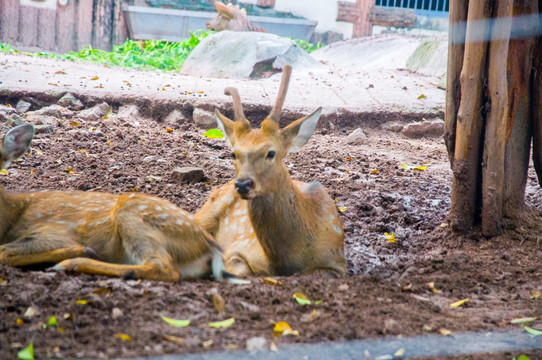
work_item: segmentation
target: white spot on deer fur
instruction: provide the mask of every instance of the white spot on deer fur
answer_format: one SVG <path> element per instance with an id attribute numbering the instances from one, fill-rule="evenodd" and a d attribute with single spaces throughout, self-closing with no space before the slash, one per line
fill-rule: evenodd
<path id="1" fill-rule="evenodd" d="M 246 215 L 246 209 L 236 209 L 233 213 L 234 216 L 241 216 Z"/>
<path id="2" fill-rule="evenodd" d="M 39 219 L 40 218 L 43 216 L 42 214 L 38 212 L 39 213 L 35 213 L 35 217 Z"/>
<path id="3" fill-rule="evenodd" d="M 132 193 L 133 194 L 131 194 L 127 197 L 132 198 L 136 195 Z"/>
<path id="4" fill-rule="evenodd" d="M 106 223 L 108 220 L 108 218 L 104 218 L 100 220 L 93 223 L 94 226 L 100 225 Z"/>
<path id="5" fill-rule="evenodd" d="M 227 194 L 227 195 L 223 197 L 223 202 L 227 205 L 231 205 L 233 203 L 234 199 L 233 195 L 229 194 Z"/>
<path id="6" fill-rule="evenodd" d="M 177 207 L 174 205 L 170 205 L 167 207 L 171 210 L 177 210 Z"/>
<path id="7" fill-rule="evenodd" d="M 141 211 L 147 209 L 147 205 L 140 205 L 136 208 Z"/>
<path id="8" fill-rule="evenodd" d="M 342 232 L 340 228 L 341 227 L 339 227 L 336 225 L 334 225 L 333 228 L 335 231 L 336 232 L 339 234 L 342 234 Z"/>
<path id="9" fill-rule="evenodd" d="M 163 220 L 167 220 L 168 216 L 168 215 L 167 213 L 163 213 L 159 215 L 159 218 Z"/>
<path id="10" fill-rule="evenodd" d="M 156 207 L 155 205 L 155 209 L 156 211 L 160 211 L 163 209 L 161 207 L 157 205 Z"/>
<path id="11" fill-rule="evenodd" d="M 187 219 L 194 220 L 194 216 L 190 214 L 185 215 L 189 218 Z"/>
<path id="12" fill-rule="evenodd" d="M 178 219 L 177 221 L 176 219 L 176 225 L 180 226 L 184 226 L 185 224 L 186 223 L 182 220 Z"/>

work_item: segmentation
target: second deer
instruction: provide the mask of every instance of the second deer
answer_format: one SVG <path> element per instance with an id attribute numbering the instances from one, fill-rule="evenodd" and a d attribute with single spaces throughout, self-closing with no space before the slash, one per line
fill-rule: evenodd
<path id="1" fill-rule="evenodd" d="M 126 277 L 175 282 L 179 280 L 206 276 L 212 273 L 217 280 L 227 277 L 221 253 L 212 236 L 197 223 L 193 216 L 164 199 L 135 193 L 120 195 L 96 192 L 64 191 L 49 191 L 25 193 L 8 193 L 0 185 L 0 265 L 21 266 L 48 263 L 57 264 L 53 269 L 100 275 Z M 0 145 L 0 170 L 25 153 L 33 136 L 33 126 L 21 125 L 8 131 Z"/>
<path id="2" fill-rule="evenodd" d="M 247 16 L 246 10 L 241 8 L 237 5 L 227 4 L 226 6 L 223 2 L 215 1 L 215 5 L 218 12 L 217 17 L 206 23 L 206 28 L 217 31 L 227 30 L 236 31 L 244 31 L 267 32 L 265 29 L 253 23 Z"/>
<path id="3" fill-rule="evenodd" d="M 223 249 L 226 269 L 236 275 L 291 275 L 297 273 L 326 272 L 344 276 L 346 271 L 346 263 L 344 255 L 344 235 L 341 222 L 335 204 L 323 186 L 317 182 L 305 183 L 291 179 L 283 160 L 288 153 L 301 147 L 307 142 L 314 131 L 320 116 L 321 108 L 310 115 L 295 121 L 283 129 L 279 128 L 280 113 L 285 99 L 292 67 L 288 65 L 284 67 L 278 98 L 270 114 L 262 123 L 260 129 L 252 129 L 244 114 L 238 91 L 234 88 L 226 88 L 225 93 L 233 97 L 234 122 L 215 110 L 218 124 L 223 130 L 228 144 L 232 150 L 237 178 L 212 192 L 208 201 L 196 215 L 196 219 L 212 234 Z"/>

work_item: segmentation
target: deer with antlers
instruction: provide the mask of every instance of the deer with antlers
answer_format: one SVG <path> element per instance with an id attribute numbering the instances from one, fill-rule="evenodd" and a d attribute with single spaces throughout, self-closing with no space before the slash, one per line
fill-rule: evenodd
<path id="1" fill-rule="evenodd" d="M 314 131 L 321 113 L 321 107 L 310 115 L 297 120 L 284 128 L 279 128 L 280 113 L 285 99 L 292 67 L 287 64 L 283 70 L 283 75 L 276 103 L 268 117 L 262 123 L 260 129 L 252 129 L 244 114 L 239 94 L 236 88 L 225 88 L 225 94 L 233 96 L 234 120 L 229 119 L 216 110 L 217 123 L 224 133 L 228 146 L 232 149 L 236 174 L 236 179 L 213 191 L 209 199 L 195 216 L 201 225 L 214 236 L 224 251 L 224 257 L 227 271 L 239 276 L 254 275 L 291 275 L 297 273 L 325 272 L 345 276 L 346 264 L 344 253 L 344 235 L 341 222 L 334 202 L 319 182 L 305 183 L 291 179 L 283 160 L 287 153 L 299 148 L 307 142 Z"/>
<path id="2" fill-rule="evenodd" d="M 49 191 L 25 193 L 9 193 L 0 185 L 0 263 L 12 266 L 25 266 L 37 264 L 57 264 L 52 269 L 92 274 L 175 282 L 184 279 L 203 277 L 212 273 L 217 281 L 227 277 L 221 253 L 212 236 L 199 225 L 192 215 L 175 206 L 167 200 L 136 193 L 117 195 L 96 192 L 64 191 Z M 33 136 L 33 126 L 26 124 L 11 129 L 4 137 L 0 146 L 0 170 L 25 153 Z"/>
<path id="3" fill-rule="evenodd" d="M 217 17 L 206 23 L 207 29 L 218 31 L 226 30 L 237 31 L 246 31 L 267 32 L 265 29 L 249 20 L 245 9 L 241 9 L 238 5 L 234 5 L 230 4 L 226 5 L 216 0 L 214 3 L 218 13 Z"/>

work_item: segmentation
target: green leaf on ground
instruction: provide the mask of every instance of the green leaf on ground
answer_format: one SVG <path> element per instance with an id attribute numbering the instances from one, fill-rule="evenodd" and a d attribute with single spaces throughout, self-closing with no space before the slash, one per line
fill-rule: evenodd
<path id="1" fill-rule="evenodd" d="M 210 139 L 217 138 L 221 139 L 224 138 L 224 134 L 218 129 L 211 129 L 207 131 L 202 135 Z"/>
<path id="2" fill-rule="evenodd" d="M 26 360 L 34 360 L 33 344 L 32 341 L 31 341 L 28 346 L 20 351 L 19 351 L 17 355 L 19 359 Z"/>
<path id="3" fill-rule="evenodd" d="M 532 338 L 542 335 L 542 330 L 534 329 L 526 325 L 524 325 L 524 328 L 529 334 Z"/>
<path id="4" fill-rule="evenodd" d="M 222 321 L 208 323 L 209 326 L 215 328 L 226 328 L 231 326 L 234 324 L 235 320 L 234 318 L 230 318 Z"/>
<path id="5" fill-rule="evenodd" d="M 190 324 L 190 320 L 189 319 L 185 320 L 181 320 L 165 317 L 166 316 L 161 316 L 162 319 L 169 324 L 173 326 L 180 327 L 185 327 L 189 325 Z"/>

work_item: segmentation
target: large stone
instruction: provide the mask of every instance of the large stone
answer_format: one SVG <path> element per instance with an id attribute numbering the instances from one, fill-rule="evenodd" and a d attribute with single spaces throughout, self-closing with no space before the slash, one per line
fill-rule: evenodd
<path id="1" fill-rule="evenodd" d="M 31 109 L 32 104 L 28 102 L 23 100 L 19 100 L 17 103 L 16 108 L 17 110 L 20 114 L 25 113 Z"/>
<path id="2" fill-rule="evenodd" d="M 117 119 L 121 121 L 131 122 L 135 122 L 140 116 L 140 114 L 138 106 L 133 104 L 128 104 L 130 105 L 125 105 L 120 107 L 118 112 L 117 115 Z"/>
<path id="3" fill-rule="evenodd" d="M 185 182 L 189 182 L 192 183 L 201 181 L 204 177 L 204 173 L 203 169 L 195 167 L 179 167 L 174 169 L 171 176 L 174 180 Z"/>
<path id="4" fill-rule="evenodd" d="M 443 135 L 444 131 L 444 120 L 438 119 L 420 121 L 420 122 L 411 123 L 404 126 L 402 132 L 406 136 L 411 138 L 434 137 L 438 137 Z"/>
<path id="5" fill-rule="evenodd" d="M 45 107 L 44 107 L 35 111 L 27 112 L 26 114 L 27 116 L 36 115 L 41 115 L 54 117 L 58 119 L 62 118 L 62 110 L 65 110 L 60 106 L 55 104 Z"/>
<path id="6" fill-rule="evenodd" d="M 14 108 L 10 106 L 2 105 L 0 105 L 0 121 L 6 121 L 11 115 L 16 114 L 17 114 L 17 110 Z"/>
<path id="7" fill-rule="evenodd" d="M 279 71 L 287 64 L 291 64 L 294 69 L 309 68 L 315 68 L 323 66 L 302 49 L 293 41 L 273 34 L 257 32 L 243 32 L 221 31 L 203 39 L 190 54 L 186 60 L 181 70 L 183 74 L 200 77 L 239 78 L 257 77 L 266 71 L 274 72 Z"/>
<path id="8" fill-rule="evenodd" d="M 365 143 L 367 139 L 367 137 L 363 130 L 359 128 L 357 128 L 345 138 L 345 143 L 349 145 L 361 145 Z"/>
<path id="9" fill-rule="evenodd" d="M 30 112 L 25 114 L 24 119 L 27 123 L 34 125 L 50 125 L 55 126 L 59 123 L 60 119 L 49 115 L 31 114 Z"/>
<path id="10" fill-rule="evenodd" d="M 196 108 L 193 112 L 193 120 L 196 125 L 197 126 L 201 128 L 206 129 L 216 128 L 217 124 L 217 122 L 214 113 L 211 111 L 206 110 L 201 108 Z"/>
<path id="11" fill-rule="evenodd" d="M 93 107 L 82 111 L 78 114 L 78 117 L 86 121 L 96 121 L 102 119 L 107 113 L 109 108 L 108 104 L 104 102 Z"/>
<path id="12" fill-rule="evenodd" d="M 67 93 L 59 99 L 58 104 L 61 106 L 74 110 L 81 110 L 84 106 L 84 104 L 76 97 L 72 94 L 71 93 Z"/>
<path id="13" fill-rule="evenodd" d="M 176 109 L 172 110 L 168 115 L 163 118 L 163 121 L 166 126 L 175 127 L 177 128 L 188 120 L 186 118 L 180 110 Z"/>

